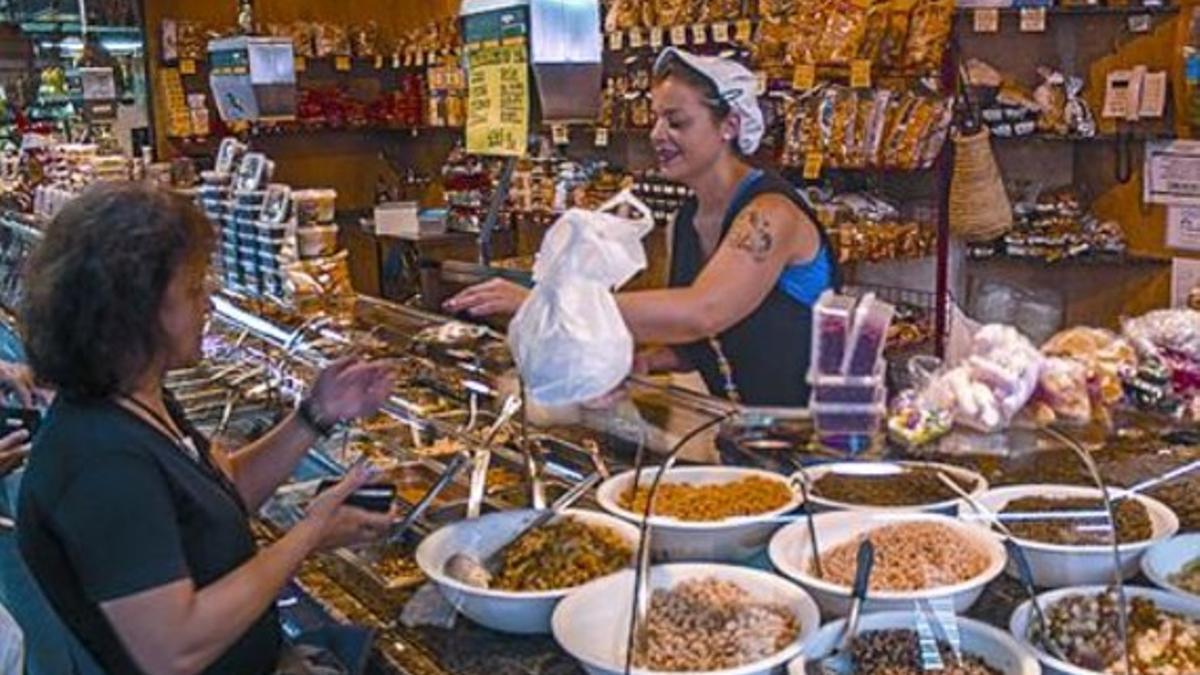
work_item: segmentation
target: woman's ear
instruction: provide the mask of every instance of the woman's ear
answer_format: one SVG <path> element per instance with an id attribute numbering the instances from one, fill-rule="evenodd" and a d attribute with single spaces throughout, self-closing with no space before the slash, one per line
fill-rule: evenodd
<path id="1" fill-rule="evenodd" d="M 739 139 L 741 122 L 739 117 L 734 114 L 728 114 L 720 125 L 720 129 L 723 140 L 727 143 L 732 143 L 736 144 L 738 137 Z"/>

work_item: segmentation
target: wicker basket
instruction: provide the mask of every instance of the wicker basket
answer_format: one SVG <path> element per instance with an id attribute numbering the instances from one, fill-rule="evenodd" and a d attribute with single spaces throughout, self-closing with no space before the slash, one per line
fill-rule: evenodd
<path id="1" fill-rule="evenodd" d="M 1011 205 L 990 144 L 990 133 L 986 128 L 976 133 L 966 136 L 956 134 L 954 138 L 954 166 L 949 195 L 949 224 L 951 232 L 965 241 L 972 242 L 990 241 L 999 238 L 1013 227 L 1013 219 Z"/>

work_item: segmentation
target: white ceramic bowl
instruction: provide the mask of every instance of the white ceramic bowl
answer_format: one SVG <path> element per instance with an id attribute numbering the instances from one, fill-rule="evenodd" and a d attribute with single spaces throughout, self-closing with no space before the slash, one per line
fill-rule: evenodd
<path id="1" fill-rule="evenodd" d="M 1170 581 L 1169 577 L 1179 572 L 1188 563 L 1200 557 L 1200 533 L 1193 533 L 1173 537 L 1155 544 L 1141 558 L 1140 567 L 1147 578 L 1157 587 L 1200 601 L 1200 594 L 1187 591 Z"/>
<path id="2" fill-rule="evenodd" d="M 1014 538 L 1029 562 L 1034 584 L 1042 588 L 1050 588 L 1111 583 L 1114 578 L 1114 566 L 1112 547 L 1108 544 L 1080 546 L 1043 543 L 1020 538 Z M 1149 540 L 1119 545 L 1121 577 L 1126 580 L 1137 574 L 1139 557 L 1151 546 L 1172 536 L 1179 528 L 1178 519 L 1169 507 L 1154 499 L 1143 495 L 1135 495 L 1136 499 L 1144 505 L 1151 519 L 1153 535 Z M 981 505 L 998 514 L 1011 500 L 1027 497 L 1101 497 L 1100 489 L 1082 486 L 1038 484 L 993 488 L 976 499 Z M 969 505 L 960 506 L 960 516 L 991 532 L 985 521 L 980 520 Z M 1017 578 L 1015 561 L 1010 561 L 1006 569 L 1010 576 Z M 1110 494 L 1119 495 L 1125 491 L 1110 488 Z"/>
<path id="3" fill-rule="evenodd" d="M 941 501 L 909 506 L 878 506 L 843 502 L 823 497 L 814 492 L 814 484 L 823 477 L 835 473 L 850 475 L 885 475 L 897 473 L 904 468 L 924 468 L 941 471 L 962 483 L 974 486 L 966 492 L 975 498 L 988 489 L 988 483 L 983 476 L 971 470 L 942 463 L 914 461 L 895 462 L 836 462 L 811 466 L 798 475 L 807 480 L 809 502 L 820 511 L 836 510 L 867 511 L 889 513 L 925 512 L 955 515 L 958 511 L 960 499 L 956 497 Z"/>
<path id="4" fill-rule="evenodd" d="M 1041 668 L 1035 654 L 1031 649 L 1004 631 L 977 620 L 964 617 L 949 617 L 954 619 L 963 652 L 980 657 L 991 667 L 1007 675 L 1039 675 Z M 859 634 L 867 631 L 901 629 L 917 630 L 917 614 L 910 611 L 866 614 L 861 617 L 858 628 Z M 809 661 L 823 659 L 832 652 L 843 629 L 845 620 L 841 619 L 825 625 L 804 643 L 804 658 Z M 803 673 L 803 663 L 799 660 L 789 665 L 789 672 Z"/>
<path id="5" fill-rule="evenodd" d="M 773 533 L 781 524 L 781 516 L 795 509 L 803 502 L 798 490 L 792 488 L 788 478 L 779 474 L 759 469 L 729 466 L 672 467 L 663 478 L 663 483 L 724 484 L 755 476 L 777 481 L 793 490 L 793 497 L 787 504 L 777 509 L 753 516 L 735 517 L 717 521 L 685 521 L 667 516 L 650 517 L 652 553 L 658 561 L 739 561 L 752 557 L 765 547 Z M 597 501 L 604 510 L 630 522 L 640 524 L 644 516 L 620 506 L 617 499 L 632 486 L 633 471 L 626 471 L 605 481 L 597 490 Z M 639 479 L 639 485 L 651 485 L 659 467 L 645 467 Z"/>
<path id="6" fill-rule="evenodd" d="M 592 675 L 618 675 L 624 671 L 634 580 L 633 570 L 624 570 L 578 588 L 560 603 L 553 616 L 553 633 L 560 646 L 583 666 L 584 670 Z M 709 675 L 767 675 L 800 654 L 804 640 L 818 629 L 820 620 L 817 607 L 807 593 L 790 582 L 768 572 L 739 566 L 705 563 L 685 563 L 651 567 L 649 587 L 668 589 L 685 580 L 701 578 L 713 578 L 736 583 L 758 601 L 784 604 L 793 610 L 801 626 L 800 634 L 794 642 L 770 658 L 729 669 L 710 671 Z M 636 675 L 653 675 L 656 671 L 634 669 Z"/>
<path id="7" fill-rule="evenodd" d="M 528 634 L 550 632 L 550 616 L 556 605 L 572 589 L 520 592 L 479 588 L 448 577 L 444 572 L 446 561 L 456 553 L 487 554 L 514 534 L 537 513 L 529 509 L 488 514 L 478 519 L 460 521 L 437 530 L 422 541 L 415 554 L 416 562 L 425 575 L 434 581 L 445 598 L 463 614 L 479 624 L 502 632 Z M 629 543 L 632 550 L 636 551 L 638 536 L 637 528 L 604 513 L 581 510 L 566 510 L 565 514 L 589 524 L 608 527 L 616 531 Z"/>
<path id="8" fill-rule="evenodd" d="M 826 552 L 842 544 L 852 542 L 874 529 L 892 524 L 915 523 L 935 523 L 949 527 L 971 542 L 989 558 L 989 565 L 973 578 L 951 585 L 933 587 L 917 591 L 872 591 L 864 605 L 864 612 L 901 611 L 910 610 L 915 602 L 924 600 L 949 602 L 957 613 L 964 612 L 978 599 L 986 584 L 1000 574 L 1005 565 L 1006 553 L 1000 541 L 979 528 L 943 515 L 918 513 L 896 514 L 839 511 L 814 515 L 814 524 L 820 551 Z M 807 523 L 801 519 L 782 529 L 774 536 L 768 549 L 771 563 L 777 570 L 800 583 L 814 598 L 828 616 L 842 617 L 849 613 L 852 588 L 820 579 L 810 572 L 812 562 L 811 547 Z"/>
<path id="9" fill-rule="evenodd" d="M 1043 666 L 1043 671 L 1049 675 L 1099 675 L 1097 671 L 1085 669 L 1060 660 L 1047 653 L 1029 637 L 1030 622 L 1034 620 L 1031 600 L 1027 600 L 1014 611 L 1009 624 L 1010 633 L 1020 642 L 1034 652 Z M 1200 619 L 1200 602 L 1157 589 L 1134 586 L 1125 586 L 1127 597 L 1144 597 L 1154 601 L 1159 608 L 1194 618 Z M 1043 593 L 1037 596 L 1043 611 L 1048 611 L 1050 607 L 1063 598 L 1077 594 L 1094 595 L 1105 591 L 1105 585 L 1064 588 Z"/>

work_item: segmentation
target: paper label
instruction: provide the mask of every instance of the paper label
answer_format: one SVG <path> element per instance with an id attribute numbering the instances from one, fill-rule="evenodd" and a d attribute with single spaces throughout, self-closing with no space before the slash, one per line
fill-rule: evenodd
<path id="1" fill-rule="evenodd" d="M 657 50 L 662 48 L 664 44 L 664 32 L 662 28 L 657 26 L 650 29 L 649 36 L 649 42 L 652 49 Z"/>
<path id="2" fill-rule="evenodd" d="M 1044 32 L 1046 28 L 1046 9 L 1043 7 L 1028 7 L 1020 9 L 1020 32 Z"/>
<path id="3" fill-rule="evenodd" d="M 378 55 L 374 57 L 374 68 L 377 70 L 383 69 L 384 65 L 384 56 Z"/>
<path id="4" fill-rule="evenodd" d="M 1190 251 L 1200 251 L 1200 207 L 1167 206 L 1166 247 Z"/>
<path id="5" fill-rule="evenodd" d="M 397 69 L 401 68 L 401 56 L 397 53 L 393 53 L 391 59 L 391 69 Z"/>
<path id="6" fill-rule="evenodd" d="M 609 132 L 607 128 L 603 127 L 597 127 L 595 134 L 595 147 L 607 147 L 609 144 Z"/>
<path id="7" fill-rule="evenodd" d="M 1150 31 L 1152 24 L 1151 16 L 1147 14 L 1138 14 L 1128 17 L 1128 27 L 1130 32 L 1135 34 L 1146 33 Z"/>
<path id="8" fill-rule="evenodd" d="M 793 89 L 804 91 L 811 89 L 815 86 L 816 76 L 816 66 L 813 64 L 799 64 L 795 66 L 793 77 Z"/>
<path id="9" fill-rule="evenodd" d="M 823 155 L 820 153 L 808 153 L 805 157 L 803 169 L 803 177 L 807 180 L 814 180 L 820 177 L 823 165 Z"/>
<path id="10" fill-rule="evenodd" d="M 337 56 L 335 59 L 335 71 L 344 72 L 351 70 L 351 59 L 347 56 Z"/>
<path id="11" fill-rule="evenodd" d="M 524 156 L 528 146 L 529 94 L 527 51 L 523 46 L 477 48 L 469 57 L 468 79 L 468 118 L 465 132 L 467 151 L 480 155 Z"/>
<path id="12" fill-rule="evenodd" d="M 644 45 L 644 37 L 641 30 L 636 28 L 629 31 L 629 46 L 633 49 L 641 49 Z"/>
<path id="13" fill-rule="evenodd" d="M 617 30 L 616 32 L 610 33 L 608 37 L 608 46 L 611 51 L 620 51 L 623 47 L 624 40 L 623 39 L 623 33 Z"/>
<path id="14" fill-rule="evenodd" d="M 197 65 L 194 59 L 181 59 L 179 63 L 179 70 L 182 75 L 194 75 L 197 71 Z"/>
<path id="15" fill-rule="evenodd" d="M 1193 289 L 1200 285 L 1200 260 L 1185 258 L 1172 258 L 1171 301 L 1172 307 L 1185 309 L 1188 305 L 1188 297 Z"/>
<path id="16" fill-rule="evenodd" d="M 555 124 L 551 127 L 553 143 L 557 145 L 565 145 L 569 144 L 569 131 L 567 125 L 563 124 Z"/>
<path id="17" fill-rule="evenodd" d="M 714 42 L 723 43 L 727 43 L 730 41 L 729 30 L 729 25 L 724 22 L 717 22 L 712 27 L 712 37 Z"/>
<path id="18" fill-rule="evenodd" d="M 747 42 L 752 41 L 752 22 L 747 19 L 737 21 L 736 28 L 737 39 Z"/>
<path id="19" fill-rule="evenodd" d="M 307 60 L 303 57 L 295 57 L 294 62 L 294 68 L 295 72 L 300 73 L 306 72 L 307 68 Z"/>
<path id="20" fill-rule="evenodd" d="M 671 31 L 671 43 L 677 46 L 685 46 L 687 43 L 687 26 L 675 26 Z"/>
<path id="21" fill-rule="evenodd" d="M 1200 141 L 1177 140 L 1173 141 L 1155 141 L 1147 144 L 1143 172 L 1143 201 L 1150 203 L 1200 206 Z"/>
<path id="22" fill-rule="evenodd" d="M 994 8 L 980 8 L 973 11 L 973 28 L 976 33 L 995 33 L 999 31 L 999 23 L 1000 15 L 998 9 Z"/>
<path id="23" fill-rule="evenodd" d="M 703 45 L 707 43 L 707 27 L 703 24 L 694 24 L 691 29 L 692 39 L 693 44 L 698 45 Z"/>
<path id="24" fill-rule="evenodd" d="M 850 73 L 850 86 L 853 88 L 869 88 L 871 85 L 871 64 L 870 60 L 860 59 L 851 62 Z"/>

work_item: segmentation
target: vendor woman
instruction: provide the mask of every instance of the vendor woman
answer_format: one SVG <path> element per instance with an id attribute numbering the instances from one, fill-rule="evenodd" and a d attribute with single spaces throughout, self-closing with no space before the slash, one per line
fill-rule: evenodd
<path id="1" fill-rule="evenodd" d="M 639 344 L 658 346 L 641 351 L 634 367 L 649 372 L 699 371 L 711 392 L 747 405 L 804 406 L 809 398 L 806 378 L 810 357 L 812 308 L 821 293 L 839 283 L 834 254 L 810 207 L 789 183 L 777 174 L 753 167 L 747 157 L 757 150 L 765 126 L 755 93 L 756 77 L 732 60 L 699 56 L 669 47 L 656 60 L 652 95 L 655 120 L 651 138 L 663 176 L 691 188 L 696 195 L 684 204 L 675 217 L 668 289 L 618 294 L 618 303 L 626 323 Z M 494 280 L 467 289 L 447 302 L 447 309 L 481 316 L 516 312 L 529 292 L 513 283 Z"/>
<path id="2" fill-rule="evenodd" d="M 275 602 L 282 589 L 310 552 L 378 539 L 387 531 L 392 518 L 343 505 L 345 498 L 370 477 L 361 466 L 310 504 L 305 518 L 272 545 L 257 547 L 249 519 L 293 472 L 309 447 L 337 421 L 374 413 L 393 388 L 388 366 L 349 360 L 338 361 L 320 374 L 300 408 L 259 440 L 231 453 L 214 452 L 163 388 L 167 371 L 197 363 L 209 302 L 206 280 L 215 237 L 211 222 L 188 199 L 148 185 L 113 183 L 94 187 L 67 205 L 50 223 L 29 267 L 22 321 L 27 351 L 36 375 L 58 392 L 34 444 L 18 503 L 18 544 L 27 564 L 62 620 L 108 674 L 212 674 L 265 675 L 305 671 L 300 650 L 285 650 Z"/>

